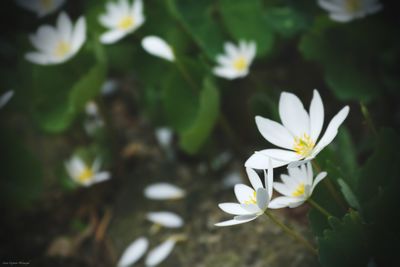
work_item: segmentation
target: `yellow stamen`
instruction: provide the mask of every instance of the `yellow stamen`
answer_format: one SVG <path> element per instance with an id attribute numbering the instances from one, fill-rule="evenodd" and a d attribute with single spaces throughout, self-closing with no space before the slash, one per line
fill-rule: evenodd
<path id="1" fill-rule="evenodd" d="M 359 0 L 346 0 L 345 5 L 346 10 L 351 13 L 353 13 L 359 11 L 361 8 L 361 1 Z"/>
<path id="2" fill-rule="evenodd" d="M 297 197 L 302 196 L 305 192 L 305 187 L 304 183 L 301 183 L 292 194 L 293 197 Z"/>
<path id="3" fill-rule="evenodd" d="M 126 16 L 122 18 L 119 22 L 117 26 L 118 28 L 122 30 L 126 30 L 130 28 L 134 25 L 134 21 L 135 22 L 133 17 L 131 16 Z"/>
<path id="4" fill-rule="evenodd" d="M 306 157 L 310 156 L 311 153 L 315 145 L 315 144 L 311 138 L 308 134 L 305 134 L 301 137 L 295 137 L 295 143 L 293 149 L 296 153 L 304 157 Z"/>
<path id="5" fill-rule="evenodd" d="M 71 49 L 71 45 L 68 43 L 64 41 L 60 41 L 57 45 L 54 52 L 55 56 L 59 57 L 63 57 L 68 53 L 69 53 Z"/>
<path id="6" fill-rule="evenodd" d="M 242 56 L 241 56 L 236 59 L 235 59 L 233 63 L 233 67 L 238 71 L 242 71 L 246 69 L 248 64 L 246 59 Z"/>
<path id="7" fill-rule="evenodd" d="M 93 170 L 89 168 L 85 167 L 85 169 L 81 172 L 77 178 L 79 182 L 83 182 L 82 183 L 90 181 L 93 177 L 94 175 Z"/>
<path id="8" fill-rule="evenodd" d="M 253 194 L 253 195 L 250 196 L 249 200 L 245 201 L 244 200 L 244 204 L 256 204 L 257 202 L 256 197 L 257 199 L 256 192 L 255 190 Z"/>

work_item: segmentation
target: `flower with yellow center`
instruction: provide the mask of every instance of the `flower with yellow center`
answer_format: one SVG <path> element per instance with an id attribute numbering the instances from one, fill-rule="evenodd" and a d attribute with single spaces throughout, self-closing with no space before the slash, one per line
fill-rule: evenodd
<path id="1" fill-rule="evenodd" d="M 329 13 L 329 17 L 333 20 L 339 22 L 348 22 L 357 19 L 362 18 L 370 14 L 376 13 L 382 9 L 382 6 L 379 0 L 318 0 L 318 5 Z"/>
<path id="2" fill-rule="evenodd" d="M 240 41 L 238 46 L 234 45 L 235 44 L 228 42 L 224 44 L 225 53 L 217 56 L 216 60 L 219 65 L 213 69 L 213 73 L 217 76 L 228 79 L 230 80 L 247 76 L 249 72 L 249 68 L 256 54 L 256 44 L 252 41 L 248 42 Z"/>
<path id="3" fill-rule="evenodd" d="M 65 163 L 66 170 L 73 181 L 83 186 L 90 186 L 96 183 L 102 182 L 108 180 L 111 176 L 109 172 L 105 171 L 100 172 L 100 166 L 101 168 L 100 160 L 96 159 L 91 166 L 86 165 L 84 161 L 80 157 L 75 156 Z"/>
<path id="4" fill-rule="evenodd" d="M 296 167 L 315 158 L 318 153 L 333 141 L 338 132 L 338 128 L 346 118 L 349 112 L 349 106 L 343 108 L 332 118 L 321 138 L 319 138 L 324 122 L 324 109 L 322 100 L 317 90 L 314 90 L 313 97 L 310 105 L 309 112 L 307 112 L 298 97 L 291 93 L 283 92 L 280 97 L 279 108 L 279 113 L 282 124 L 276 122 L 259 116 L 255 118 L 258 129 L 264 138 L 271 143 L 283 149 L 266 149 L 255 152 L 246 162 L 244 166 L 255 169 L 267 169 L 269 159 L 272 159 L 272 168 L 288 165 L 291 167 Z"/>
<path id="5" fill-rule="evenodd" d="M 57 22 L 55 27 L 44 25 L 39 28 L 36 33 L 30 36 L 30 40 L 32 44 L 38 51 L 27 53 L 25 57 L 27 60 L 40 65 L 48 65 L 64 63 L 78 53 L 78 52 L 86 40 L 86 23 L 83 17 L 79 18 L 74 26 L 72 22 L 66 13 L 62 13 L 57 17 Z"/>
<path id="6" fill-rule="evenodd" d="M 281 177 L 282 182 L 274 182 L 273 186 L 276 191 L 283 195 L 279 197 L 274 198 L 270 203 L 270 208 L 280 208 L 287 207 L 294 208 L 299 206 L 309 199 L 318 183 L 326 177 L 327 173 L 323 172 L 319 173 L 314 180 L 313 173 L 311 163 L 307 163 L 295 168 L 288 168 L 288 175 L 284 174 Z"/>
<path id="7" fill-rule="evenodd" d="M 263 185 L 259 176 L 254 170 L 247 168 L 246 171 L 250 181 L 252 188 L 243 184 L 239 184 L 235 185 L 234 190 L 238 203 L 222 203 L 218 205 L 223 211 L 229 214 L 235 215 L 233 219 L 217 223 L 216 226 L 229 226 L 248 222 L 253 220 L 263 214 L 268 207 L 272 196 L 273 172 L 272 168 L 268 170 L 268 176 L 264 171 L 265 187 Z"/>
<path id="8" fill-rule="evenodd" d="M 51 14 L 58 10 L 65 2 L 65 0 L 16 0 L 17 4 L 24 8 L 37 14 L 38 17 L 43 17 L 47 15 Z"/>
<path id="9" fill-rule="evenodd" d="M 142 0 L 134 0 L 132 4 L 127 0 L 119 0 L 116 2 L 108 2 L 106 5 L 106 13 L 99 16 L 99 22 L 109 30 L 100 36 L 100 41 L 104 44 L 112 44 L 118 41 L 127 35 L 133 32 L 138 28 L 144 23 L 145 19 L 143 12 L 143 5 Z"/>

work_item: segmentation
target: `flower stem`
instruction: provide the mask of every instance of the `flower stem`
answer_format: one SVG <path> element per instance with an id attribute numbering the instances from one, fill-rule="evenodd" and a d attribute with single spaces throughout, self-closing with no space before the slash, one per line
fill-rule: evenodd
<path id="1" fill-rule="evenodd" d="M 309 251 L 316 255 L 317 255 L 317 250 L 305 239 L 300 235 L 281 222 L 273 215 L 270 212 L 266 211 L 265 210 L 265 214 L 276 224 L 284 230 L 284 232 L 285 232 L 293 238 L 304 245 Z"/>
<path id="2" fill-rule="evenodd" d="M 195 94 L 198 90 L 198 89 L 194 81 L 185 68 L 181 61 L 177 58 L 176 57 L 175 62 L 177 67 L 179 71 L 183 77 L 187 82 L 190 86 L 194 93 L 195 91 Z"/>
<path id="3" fill-rule="evenodd" d="M 363 102 L 360 102 L 360 105 L 361 111 L 365 119 L 367 125 L 370 129 L 372 133 L 376 136 L 378 136 L 378 133 L 374 124 L 372 120 L 369 112 L 368 109 Z"/>
<path id="4" fill-rule="evenodd" d="M 347 210 L 347 206 L 345 201 L 342 198 L 335 188 L 331 180 L 325 178 L 323 182 L 323 183 L 330 193 L 335 200 L 337 204 L 343 208 L 345 210 Z M 313 161 L 312 162 L 313 167 L 318 171 L 316 172 L 321 172 L 321 168 L 318 164 L 317 162 Z"/>
<path id="5" fill-rule="evenodd" d="M 313 200 L 309 198 L 307 201 L 308 203 L 316 209 L 318 210 L 327 217 L 331 217 L 334 216 L 327 211 L 327 210 L 322 207 L 317 203 Z"/>

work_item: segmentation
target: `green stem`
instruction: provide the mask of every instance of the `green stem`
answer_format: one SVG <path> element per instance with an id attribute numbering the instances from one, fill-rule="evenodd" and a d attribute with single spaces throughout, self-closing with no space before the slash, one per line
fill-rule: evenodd
<path id="1" fill-rule="evenodd" d="M 316 255 L 318 254 L 316 249 L 305 239 L 300 235 L 281 222 L 274 216 L 269 212 L 265 210 L 265 214 L 276 224 L 280 227 L 282 228 L 282 230 L 296 240 L 301 243 L 311 252 Z"/>
<path id="2" fill-rule="evenodd" d="M 361 111 L 365 119 L 367 125 L 375 136 L 378 136 L 378 133 L 374 124 L 372 120 L 369 112 L 368 109 L 363 102 L 360 102 L 360 105 Z"/>
<path id="3" fill-rule="evenodd" d="M 345 210 L 347 210 L 347 206 L 345 201 L 342 199 L 340 195 L 335 188 L 331 180 L 329 179 L 324 179 L 323 183 L 330 193 L 335 200 L 337 204 L 343 208 Z M 312 162 L 313 167 L 318 171 L 316 172 L 321 172 L 321 169 L 319 165 L 314 161 L 312 161 Z"/>
<path id="4" fill-rule="evenodd" d="M 186 80 L 191 87 L 192 91 L 196 93 L 198 90 L 196 84 L 192 78 L 186 70 L 184 66 L 181 62 L 181 61 L 176 58 L 175 61 L 177 67 L 180 72 L 185 80 Z"/>
<path id="5" fill-rule="evenodd" d="M 318 210 L 327 217 L 331 217 L 334 216 L 327 211 L 327 210 L 322 207 L 317 203 L 313 200 L 312 199 L 308 199 L 307 202 L 312 206 Z"/>

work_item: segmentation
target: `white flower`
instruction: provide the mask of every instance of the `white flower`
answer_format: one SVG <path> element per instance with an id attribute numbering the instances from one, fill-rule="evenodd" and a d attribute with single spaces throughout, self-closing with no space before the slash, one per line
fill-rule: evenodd
<path id="1" fill-rule="evenodd" d="M 81 185 L 86 187 L 101 182 L 108 180 L 111 176 L 109 172 L 105 171 L 101 172 L 100 171 L 101 164 L 98 158 L 94 161 L 91 167 L 87 166 L 83 160 L 76 156 L 75 156 L 65 163 L 66 169 L 68 173 L 72 180 Z"/>
<path id="2" fill-rule="evenodd" d="M 176 59 L 175 58 L 173 51 L 170 45 L 164 40 L 157 36 L 148 36 L 144 38 L 143 39 L 141 43 L 144 50 L 150 54 L 164 59 L 172 62 Z"/>
<path id="3" fill-rule="evenodd" d="M 35 34 L 30 35 L 30 40 L 32 44 L 38 51 L 36 52 L 31 52 L 26 54 L 26 59 L 34 63 L 44 65 L 57 64 L 65 62 L 71 58 L 79 51 L 86 39 L 86 23 L 84 18 L 80 17 L 74 26 L 66 13 L 62 13 L 58 16 L 56 28 L 48 25 L 41 26 Z"/>
<path id="4" fill-rule="evenodd" d="M 159 225 L 169 228 L 178 228 L 182 227 L 183 223 L 183 219 L 178 215 L 174 213 L 170 212 L 160 211 L 162 212 L 149 212 L 146 217 L 150 221 Z"/>
<path id="5" fill-rule="evenodd" d="M 120 0 L 117 2 L 108 2 L 106 6 L 106 13 L 99 16 L 99 20 L 101 24 L 110 30 L 100 36 L 101 43 L 106 44 L 111 44 L 116 42 L 124 37 L 129 34 L 133 32 L 144 23 L 145 19 L 143 12 L 143 5 L 142 0 L 136 0 L 131 4 L 126 0 Z"/>
<path id="6" fill-rule="evenodd" d="M 256 43 L 252 41 L 248 42 L 240 41 L 239 46 L 235 46 L 233 43 L 227 42 L 224 44 L 225 54 L 221 54 L 216 57 L 216 60 L 219 65 L 213 69 L 213 73 L 217 76 L 225 78 L 230 80 L 232 79 L 244 77 L 249 73 L 249 68 L 255 56 L 256 52 Z"/>
<path id="7" fill-rule="evenodd" d="M 313 98 L 310 105 L 309 114 L 304 108 L 298 97 L 291 93 L 283 92 L 281 95 L 279 105 L 279 113 L 283 125 L 268 119 L 258 116 L 255 118 L 258 129 L 264 138 L 271 143 L 285 149 L 267 149 L 256 152 L 246 161 L 245 166 L 256 169 L 265 169 L 268 164 L 269 158 L 272 158 L 272 168 L 283 166 L 289 163 L 289 167 L 295 167 L 311 160 L 324 148 L 331 143 L 337 134 L 339 127 L 346 118 L 349 112 L 349 106 L 343 108 L 334 116 L 327 127 L 323 136 L 318 141 L 322 128 L 324 120 L 324 107 L 320 96 L 317 90 L 314 90 Z"/>
<path id="8" fill-rule="evenodd" d="M 327 174 L 326 172 L 322 172 L 317 175 L 315 179 L 313 177 L 313 172 L 311 164 L 309 162 L 306 164 L 304 164 L 297 168 L 288 168 L 288 175 L 283 174 L 281 177 L 283 183 L 278 182 L 274 182 L 274 189 L 284 196 L 277 197 L 272 200 L 270 204 L 270 208 L 280 208 L 287 207 L 294 208 L 299 206 L 310 198 L 315 188 L 320 181 L 325 178 Z"/>
<path id="9" fill-rule="evenodd" d="M 12 90 L 10 90 L 4 93 L 0 96 L 0 108 L 3 108 L 10 100 L 13 96 L 14 95 L 14 91 Z"/>
<path id="10" fill-rule="evenodd" d="M 24 8 L 33 12 L 37 14 L 38 17 L 43 17 L 52 13 L 59 9 L 65 2 L 65 0 L 17 0 L 17 4 Z"/>
<path id="11" fill-rule="evenodd" d="M 332 20 L 340 22 L 348 22 L 355 19 L 362 18 L 370 14 L 376 13 L 382 9 L 382 6 L 379 0 L 317 0 L 320 7 L 329 12 L 329 16 Z"/>
<path id="12" fill-rule="evenodd" d="M 144 255 L 148 248 L 149 244 L 148 240 L 144 237 L 140 237 L 133 242 L 126 248 L 121 257 L 117 265 L 117 267 L 127 267 L 132 265 L 135 263 Z"/>
<path id="13" fill-rule="evenodd" d="M 257 173 L 252 169 L 246 168 L 247 175 L 253 188 L 243 184 L 237 184 L 234 189 L 236 197 L 239 203 L 222 203 L 218 205 L 223 211 L 229 214 L 235 215 L 233 219 L 217 223 L 216 226 L 229 226 L 248 222 L 253 220 L 263 214 L 268 207 L 272 196 L 273 170 L 271 167 L 268 171 L 268 176 L 264 173 L 266 187 L 265 189 Z"/>
<path id="14" fill-rule="evenodd" d="M 170 146 L 172 142 L 173 138 L 173 132 L 171 128 L 166 127 L 156 128 L 155 135 L 157 140 L 160 145 L 161 146 L 165 149 L 168 149 Z"/>
<path id="15" fill-rule="evenodd" d="M 93 135 L 96 131 L 104 126 L 104 122 L 99 112 L 97 104 L 93 101 L 90 101 L 86 104 L 85 109 L 87 117 L 84 122 L 84 127 L 86 131 L 89 135 Z"/>
<path id="16" fill-rule="evenodd" d="M 145 265 L 149 267 L 158 265 L 159 264 L 169 256 L 175 246 L 176 242 L 177 241 L 173 238 L 169 238 L 158 246 L 152 249 L 148 254 L 145 260 Z"/>
<path id="17" fill-rule="evenodd" d="M 156 183 L 150 185 L 145 188 L 144 193 L 147 198 L 155 200 L 180 199 L 179 198 L 185 197 L 185 191 L 182 189 L 174 185 L 167 183 Z"/>

